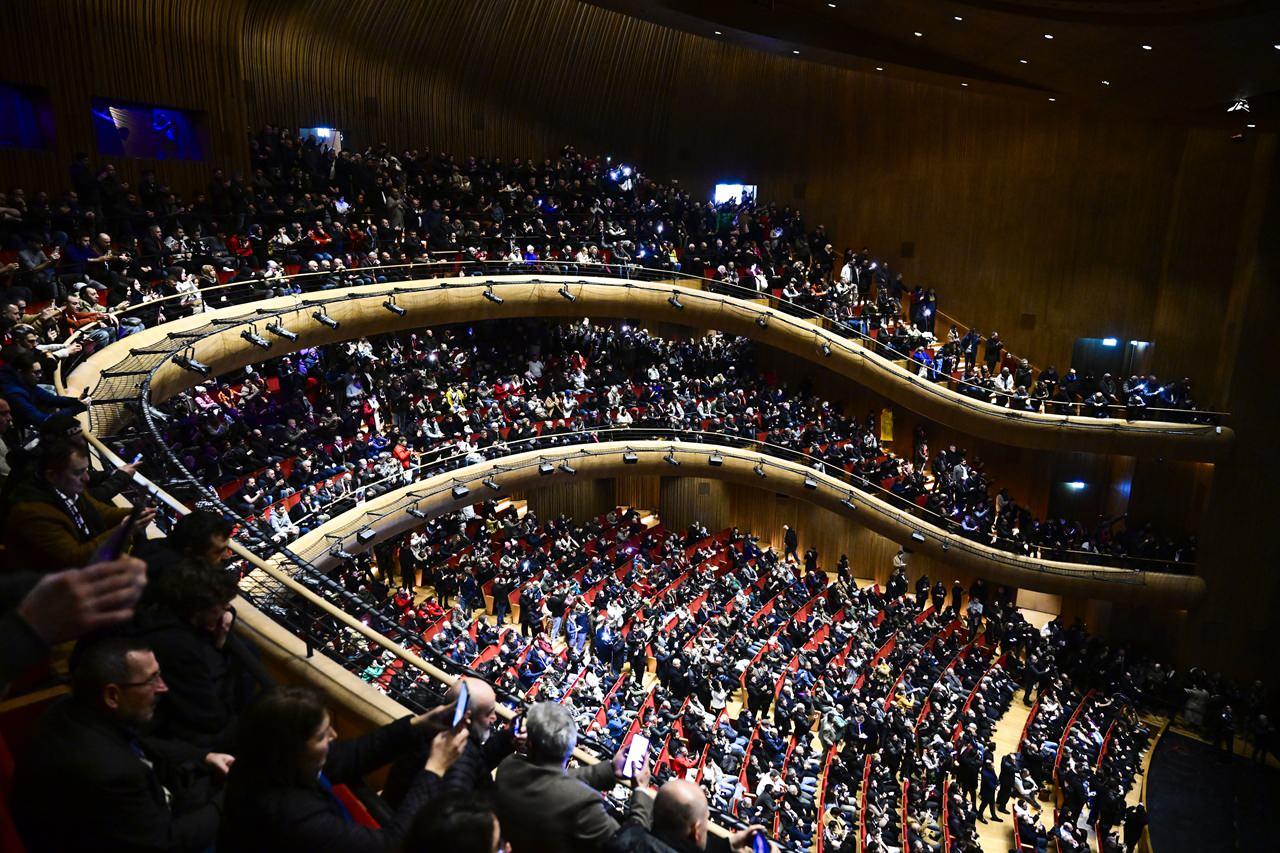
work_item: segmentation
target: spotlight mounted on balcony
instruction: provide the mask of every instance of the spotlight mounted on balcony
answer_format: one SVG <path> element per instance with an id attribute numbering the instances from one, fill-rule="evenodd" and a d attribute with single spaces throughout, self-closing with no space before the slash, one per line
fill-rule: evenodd
<path id="1" fill-rule="evenodd" d="M 339 321 L 331 317 L 321 308 L 312 313 L 312 318 L 321 324 L 332 329 L 337 329 L 340 325 Z"/>
<path id="2" fill-rule="evenodd" d="M 502 488 L 499 483 L 491 477 L 487 477 L 482 481 L 484 486 L 494 491 L 498 491 Z"/>
<path id="3" fill-rule="evenodd" d="M 913 531 L 911 535 L 911 539 L 916 542 L 923 543 L 927 541 L 925 535 L 919 531 Z"/>
<path id="4" fill-rule="evenodd" d="M 849 492 L 840 502 L 841 504 L 851 510 L 856 510 L 857 507 L 854 501 L 854 496 L 852 492 Z"/>
<path id="5" fill-rule="evenodd" d="M 708 459 L 708 464 L 714 467 L 718 467 L 722 466 L 724 461 L 722 456 L 718 453 L 712 453 Z"/>
<path id="6" fill-rule="evenodd" d="M 684 310 L 684 305 L 679 299 L 677 291 L 673 291 L 672 294 L 667 301 L 675 310 Z"/>
<path id="7" fill-rule="evenodd" d="M 539 474 L 545 476 L 552 474 L 555 469 L 551 463 L 543 460 L 538 467 Z"/>
<path id="8" fill-rule="evenodd" d="M 376 532 L 374 529 L 366 527 L 357 533 L 357 538 L 359 542 L 366 543 L 372 540 L 376 536 Z"/>
<path id="9" fill-rule="evenodd" d="M 462 499 L 467 497 L 471 493 L 468 487 L 462 484 L 458 484 L 452 487 L 451 493 L 454 499 Z"/>
<path id="10" fill-rule="evenodd" d="M 350 561 L 355 559 L 354 555 L 341 548 L 341 545 L 334 545 L 328 552 L 330 556 L 338 559 Z"/>
<path id="11" fill-rule="evenodd" d="M 207 365 L 199 361 L 190 355 L 176 355 L 173 360 L 179 367 L 202 376 L 209 376 L 211 373 L 211 368 Z"/>
<path id="12" fill-rule="evenodd" d="M 627 450 L 622 457 L 624 464 L 636 464 L 638 461 L 638 456 L 634 452 Z"/>
<path id="13" fill-rule="evenodd" d="M 485 299 L 496 304 L 503 304 L 504 298 L 494 292 L 491 283 L 483 293 Z"/>
<path id="14" fill-rule="evenodd" d="M 758 316 L 755 321 L 756 325 L 763 329 L 763 328 L 767 328 L 768 322 L 766 316 L 762 314 Z"/>
<path id="15" fill-rule="evenodd" d="M 287 329 L 277 322 L 266 325 L 266 329 L 273 334 L 290 341 L 298 341 L 298 334 Z"/>
<path id="16" fill-rule="evenodd" d="M 256 329 L 251 327 L 241 333 L 241 337 L 254 346 L 268 351 L 272 346 L 270 342 L 256 333 Z"/>
<path id="17" fill-rule="evenodd" d="M 823 356 L 828 358 L 832 355 L 832 351 L 831 347 L 829 343 L 825 342 L 821 344 L 820 350 Z"/>
<path id="18" fill-rule="evenodd" d="M 765 468 L 763 464 L 758 462 L 753 469 L 754 473 L 759 477 L 763 479 L 767 476 Z"/>
<path id="19" fill-rule="evenodd" d="M 389 296 L 382 304 L 384 308 L 398 316 L 402 317 L 407 314 L 407 310 L 396 303 L 394 296 Z"/>
<path id="20" fill-rule="evenodd" d="M 570 475 L 576 474 L 576 469 L 570 464 L 568 460 L 564 460 L 559 464 L 558 468 L 563 472 Z"/>
<path id="21" fill-rule="evenodd" d="M 426 512 L 417 507 L 413 507 L 407 511 L 409 515 L 419 519 L 425 520 L 428 517 Z"/>
<path id="22" fill-rule="evenodd" d="M 576 297 L 570 290 L 567 283 L 562 285 L 558 292 L 564 299 L 572 303 L 576 301 Z"/>
<path id="23" fill-rule="evenodd" d="M 664 460 L 670 465 L 677 468 L 681 463 L 675 456 L 673 451 L 669 450 L 667 454 L 664 456 Z"/>
<path id="24" fill-rule="evenodd" d="M 818 484 L 812 477 L 806 476 L 803 482 L 804 488 L 808 490 L 816 490 L 818 485 Z"/>

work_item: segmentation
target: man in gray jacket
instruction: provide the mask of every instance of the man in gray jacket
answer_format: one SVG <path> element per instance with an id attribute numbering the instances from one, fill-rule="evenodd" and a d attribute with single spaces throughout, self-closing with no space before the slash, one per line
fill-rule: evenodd
<path id="1" fill-rule="evenodd" d="M 558 703 L 542 702 L 534 704 L 526 713 L 527 755 L 511 754 L 497 767 L 495 805 L 504 838 L 510 842 L 513 853 L 595 853 L 618 832 L 620 824 L 608 814 L 600 794 L 625 780 L 621 772 L 626 750 L 619 750 L 613 761 L 565 770 L 577 742 L 577 727 L 569 711 Z M 648 791 L 649 770 L 647 757 L 641 766 L 634 768 L 634 786 L 626 823 L 649 824 L 653 799 Z"/>

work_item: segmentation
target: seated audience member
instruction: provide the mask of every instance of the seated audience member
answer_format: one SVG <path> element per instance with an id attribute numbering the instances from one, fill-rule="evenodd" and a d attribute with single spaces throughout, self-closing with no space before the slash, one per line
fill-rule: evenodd
<path id="1" fill-rule="evenodd" d="M 428 714 L 403 718 L 349 741 L 338 741 L 322 695 L 308 688 L 281 687 L 261 695 L 242 718 L 235 765 L 228 779 L 222 823 L 217 835 L 219 850 L 316 853 L 320 849 L 351 852 L 396 850 L 415 815 L 441 789 L 443 777 L 460 753 L 467 736 L 465 727 L 454 731 L 444 722 L 453 709 L 445 705 Z M 378 829 L 356 823 L 333 787 L 355 781 L 387 763 L 411 746 L 419 730 L 434 729 L 431 755 L 392 817 Z"/>
<path id="2" fill-rule="evenodd" d="M 4 540 L 9 561 L 21 558 L 26 566 L 51 571 L 87 564 L 117 531 L 115 527 L 125 521 L 130 513 L 129 507 L 109 506 L 86 493 L 89 482 L 89 460 L 84 446 L 69 439 L 51 441 L 43 447 L 35 471 L 13 489 L 5 525 Z M 139 516 L 137 530 L 142 531 L 155 515 L 154 508 L 147 508 Z"/>
<path id="3" fill-rule="evenodd" d="M 115 561 L 48 574 L 25 572 L 0 574 L 0 646 L 5 652 L 0 658 L 0 698 L 13 679 L 45 657 L 52 646 L 125 623 L 131 619 L 146 582 L 144 564 L 137 560 L 126 557 Z"/>
<path id="4" fill-rule="evenodd" d="M 402 853 L 435 853 L 440 850 L 455 853 L 498 853 L 503 849 L 499 824 L 492 810 L 482 801 L 477 801 L 472 795 L 458 792 L 448 792 L 435 798 L 419 811 L 401 848 Z"/>
<path id="5" fill-rule="evenodd" d="M 701 851 L 706 849 L 710 813 L 705 793 L 696 785 L 687 781 L 674 779 L 663 784 L 656 794 L 652 809 L 652 824 L 649 828 L 633 823 L 623 827 L 605 847 L 606 853 L 680 853 L 684 851 Z M 731 834 L 728 848 L 733 851 L 748 851 L 753 849 L 753 835 L 767 832 L 763 826 L 755 825 Z"/>
<path id="6" fill-rule="evenodd" d="M 166 689 L 155 655 L 136 640 L 113 638 L 93 643 L 82 651 L 72 675 L 73 694 L 50 708 L 43 716 L 16 767 L 12 809 L 21 836 L 30 851 L 197 851 L 210 849 L 218 828 L 219 810 L 209 774 L 224 775 L 234 761 L 233 757 L 181 742 L 148 737 L 144 734 Z"/>
<path id="7" fill-rule="evenodd" d="M 79 398 L 57 395 L 41 386 L 45 380 L 43 364 L 34 352 L 24 352 L 13 357 L 0 371 L 0 396 L 9 402 L 15 422 L 20 427 L 37 428 L 53 414 L 79 414 L 90 400 L 87 392 Z"/>
<path id="8" fill-rule="evenodd" d="M 568 709 L 554 702 L 538 702 L 527 711 L 527 755 L 514 754 L 497 768 L 495 806 L 504 837 L 510 842 L 513 853 L 577 853 L 600 850 L 617 832 L 620 826 L 610 815 L 597 791 L 607 791 L 619 782 L 625 753 L 619 750 L 614 760 L 565 771 L 577 743 L 577 726 Z M 652 802 L 648 793 L 649 770 L 647 760 L 635 773 L 628 820 L 648 824 Z"/>
<path id="9" fill-rule="evenodd" d="M 235 614 L 231 604 L 237 592 L 235 576 L 192 559 L 173 565 L 154 582 L 150 605 L 142 609 L 132 633 L 153 650 L 166 678 L 168 694 L 157 715 L 158 733 L 221 749 L 230 749 L 234 743 L 234 726 L 260 687 L 272 684 L 251 646 L 232 632 Z"/>

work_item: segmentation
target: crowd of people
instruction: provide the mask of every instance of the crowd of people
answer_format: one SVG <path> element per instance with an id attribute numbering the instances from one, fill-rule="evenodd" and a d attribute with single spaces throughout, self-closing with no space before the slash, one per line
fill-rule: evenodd
<path id="1" fill-rule="evenodd" d="M 679 429 L 736 442 L 766 441 L 771 452 L 798 453 L 815 468 L 840 474 L 939 525 L 976 541 L 1023 554 L 1076 561 L 1108 561 L 1140 567 L 1145 559 L 1194 564 L 1196 540 L 1161 537 L 1149 524 L 1129 526 L 1124 516 L 1087 524 L 1060 518 L 1039 519 L 984 473 L 981 461 L 953 445 L 933 452 L 922 428 L 913 438 L 911 454 L 898 455 L 879 441 L 877 413 L 854 418 L 806 388 L 792 388 L 757 367 L 755 346 L 749 339 L 712 333 L 693 340 L 665 339 L 626 325 L 498 321 L 345 342 L 266 361 L 239 374 L 207 382 L 164 403 L 165 441 L 203 482 L 223 484 L 228 505 L 260 524 L 264 535 L 283 543 L 364 498 L 434 473 L 451 458 L 453 466 L 495 458 L 536 439 L 544 445 L 589 440 L 571 435 L 610 429 Z"/>
<path id="2" fill-rule="evenodd" d="M 1134 419 L 1197 420 L 1189 379 L 1164 383 L 1155 376 L 1065 375 L 1012 358 L 997 331 L 985 337 L 974 329 L 937 336 L 938 295 L 935 289 L 905 284 L 902 274 L 864 248 L 837 250 L 822 224 L 809 228 L 798 210 L 746 199 L 718 205 L 693 198 L 678 182 L 659 183 L 632 166 L 567 148 L 541 162 L 374 148 L 336 152 L 314 136 L 305 139 L 284 128 L 266 127 L 250 135 L 251 161 L 242 171 L 215 169 L 205 190 L 183 200 L 150 171 L 133 187 L 109 163 L 96 166 L 83 154 L 70 166 L 68 192 L 51 194 L 14 188 L 0 198 L 0 283 L 19 314 L 5 338 L 34 337 L 45 352 L 72 356 L 150 325 L 221 304 L 288 293 L 419 277 L 409 266 L 433 259 L 474 263 L 478 269 L 601 271 L 604 263 L 707 277 L 738 293 L 769 292 L 848 327 L 850 336 L 870 337 L 894 359 L 912 359 L 921 374 L 949 380 L 959 392 L 1016 409 Z M 69 333 L 86 328 L 83 340 L 66 345 Z M 48 306 L 28 316 L 21 309 L 36 302 Z"/>

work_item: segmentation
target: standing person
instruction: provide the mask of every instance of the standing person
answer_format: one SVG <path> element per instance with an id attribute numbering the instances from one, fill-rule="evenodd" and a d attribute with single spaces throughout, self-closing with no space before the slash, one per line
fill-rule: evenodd
<path id="1" fill-rule="evenodd" d="M 1002 818 L 997 814 L 996 805 L 996 800 L 999 783 L 999 779 L 991 762 L 987 761 L 982 767 L 980 773 L 980 802 L 977 815 L 978 822 L 986 823 L 983 813 L 989 810 L 992 820 L 1002 823 Z"/>
<path id="2" fill-rule="evenodd" d="M 795 530 L 788 525 L 784 525 L 784 558 L 787 557 L 797 558 L 798 546 L 798 536 Z"/>
<path id="3" fill-rule="evenodd" d="M 1000 362 L 1004 345 L 997 332 L 993 331 L 985 344 L 985 362 L 989 371 L 994 372 L 997 364 Z"/>
<path id="4" fill-rule="evenodd" d="M 609 815 L 598 792 L 608 790 L 622 780 L 625 747 L 619 750 L 613 761 L 565 770 L 577 742 L 577 726 L 568 708 L 553 702 L 535 703 L 527 713 L 527 755 L 512 754 L 499 765 L 495 777 L 496 793 L 494 801 L 503 835 L 510 843 L 513 853 L 585 853 L 600 850 L 619 830 L 619 824 Z M 634 788 L 630 801 L 628 821 L 649 825 L 652 803 L 648 791 L 649 771 L 647 758 L 633 773 Z"/>
<path id="5" fill-rule="evenodd" d="M 1020 760 L 1018 752 L 1009 752 L 1004 755 L 1001 762 L 998 784 L 999 784 L 997 800 L 998 811 L 1004 814 L 1008 814 L 1007 804 L 1013 793 L 1014 780 L 1018 773 Z"/>
<path id="6" fill-rule="evenodd" d="M 1148 817 L 1145 805 L 1139 803 L 1128 808 L 1125 814 L 1124 823 L 1124 841 L 1126 853 L 1132 853 L 1143 838 L 1148 824 Z"/>

